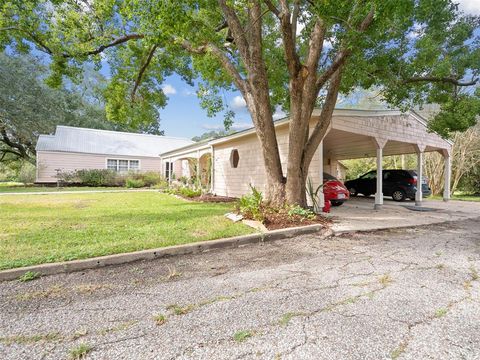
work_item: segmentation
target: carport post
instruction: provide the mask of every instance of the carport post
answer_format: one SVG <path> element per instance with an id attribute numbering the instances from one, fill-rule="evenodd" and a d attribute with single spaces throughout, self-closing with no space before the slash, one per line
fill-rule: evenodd
<path id="1" fill-rule="evenodd" d="M 421 206 L 422 204 L 423 197 L 422 188 L 423 168 L 423 152 L 418 152 L 417 155 L 417 181 L 416 188 L 417 188 L 415 196 L 415 206 Z"/>
<path id="2" fill-rule="evenodd" d="M 416 147 L 417 155 L 417 179 L 415 199 L 415 206 L 420 206 L 422 205 L 423 197 L 422 189 L 423 173 L 423 157 L 425 149 L 425 145 L 418 145 L 417 143 Z"/>
<path id="3" fill-rule="evenodd" d="M 319 184 L 323 184 L 324 160 L 323 155 L 324 157 L 323 150 L 323 139 L 318 146 L 319 159 L 320 163 L 319 164 Z M 319 196 L 319 203 L 318 205 L 321 212 L 325 204 L 325 200 L 324 196 L 323 187 L 321 187 L 319 193 L 318 198 Z"/>
<path id="4" fill-rule="evenodd" d="M 383 149 L 388 140 L 380 138 L 373 138 L 376 146 L 376 163 L 377 167 L 376 188 L 374 210 L 381 210 L 383 203 Z"/>
<path id="5" fill-rule="evenodd" d="M 445 202 L 450 200 L 450 192 L 451 172 L 451 159 L 450 154 L 448 150 L 444 150 L 443 153 L 445 165 L 444 174 L 445 178 L 444 179 L 444 184 L 443 201 L 446 201 Z"/>

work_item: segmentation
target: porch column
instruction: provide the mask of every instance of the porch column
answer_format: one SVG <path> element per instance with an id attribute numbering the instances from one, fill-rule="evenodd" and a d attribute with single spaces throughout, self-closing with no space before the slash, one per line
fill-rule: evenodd
<path id="1" fill-rule="evenodd" d="M 210 159 L 211 165 L 211 171 L 210 188 L 210 192 L 211 194 L 215 194 L 215 185 L 214 181 L 215 171 L 215 164 L 214 149 L 213 144 L 211 147 L 210 145 L 211 153 L 211 161 Z"/>
<path id="2" fill-rule="evenodd" d="M 444 171 L 444 184 L 443 201 L 447 202 L 448 201 L 450 200 L 450 194 L 451 172 L 451 160 L 450 153 L 448 150 L 444 150 L 443 152 L 445 168 Z"/>
<path id="3" fill-rule="evenodd" d="M 323 151 L 323 139 L 318 146 L 319 159 L 320 163 L 319 164 L 319 185 L 323 184 L 323 171 L 324 166 Z M 319 203 L 320 211 L 323 211 L 321 210 L 325 205 L 325 200 L 324 196 L 323 187 L 320 188 L 319 197 Z"/>
<path id="4" fill-rule="evenodd" d="M 201 187 L 201 178 L 200 161 L 200 153 L 198 149 L 197 151 L 197 158 L 196 156 L 197 166 L 196 176 L 197 184 L 199 184 Z"/>
<path id="5" fill-rule="evenodd" d="M 420 206 L 422 205 L 423 197 L 422 187 L 423 175 L 423 162 L 425 147 L 424 145 L 418 145 L 417 143 L 416 147 L 417 157 L 417 179 L 415 199 L 415 206 Z"/>
<path id="6" fill-rule="evenodd" d="M 376 163 L 377 167 L 376 188 L 374 210 L 381 210 L 383 203 L 383 149 L 386 144 L 388 140 L 381 138 L 374 138 L 376 147 Z"/>

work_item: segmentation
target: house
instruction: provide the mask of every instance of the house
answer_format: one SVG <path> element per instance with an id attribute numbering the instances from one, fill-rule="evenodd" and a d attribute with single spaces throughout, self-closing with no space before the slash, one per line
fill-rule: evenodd
<path id="1" fill-rule="evenodd" d="M 62 126 L 57 126 L 54 135 L 40 135 L 36 147 L 37 156 L 36 177 L 36 183 L 56 183 L 58 171 L 66 172 L 81 169 L 110 169 L 120 172 L 132 170 L 137 171 L 161 171 L 161 159 L 158 154 L 194 143 L 190 139 L 152 135 Z"/>
<path id="2" fill-rule="evenodd" d="M 314 156 L 309 169 L 309 176 L 315 186 L 322 183 L 324 171 L 331 174 L 342 174 L 341 160 L 370 157 L 377 157 L 377 171 L 382 171 L 382 156 L 417 153 L 418 162 L 417 174 L 421 178 L 423 171 L 423 156 L 425 152 L 437 151 L 444 155 L 446 184 L 444 199 L 449 200 L 450 158 L 452 143 L 429 131 L 426 120 L 414 111 L 404 113 L 394 110 L 356 110 L 336 109 L 333 114 L 331 123 L 325 136 Z M 263 191 L 266 183 L 264 166 L 259 141 L 254 128 L 217 139 L 188 145 L 162 153 L 162 174 L 169 179 L 177 178 L 188 175 L 184 172 L 186 162 L 196 159 L 201 174 L 205 172 L 209 163 L 210 187 L 212 193 L 223 196 L 240 197 L 250 191 L 250 184 Z M 285 173 L 288 151 L 289 117 L 274 122 L 282 165 Z M 309 127 L 314 127 L 319 118 L 321 110 L 314 110 Z M 383 203 L 383 194 L 377 191 L 374 208 L 380 208 Z M 377 189 L 382 189 L 383 177 L 377 177 Z M 423 193 L 417 192 L 417 204 L 421 204 Z"/>
<path id="3" fill-rule="evenodd" d="M 250 184 L 263 191 L 265 187 L 265 171 L 259 141 L 253 128 L 217 139 L 194 143 L 188 139 L 58 126 L 54 135 L 41 135 L 37 145 L 37 183 L 56 182 L 57 169 L 65 171 L 96 168 L 120 171 L 158 171 L 170 181 L 195 174 L 200 182 L 209 187 L 213 194 L 231 197 L 240 197 L 250 191 Z M 335 109 L 330 126 L 314 156 L 309 169 L 309 177 L 315 186 L 323 182 L 323 171 L 338 176 L 346 171 L 340 160 L 370 157 L 377 157 L 377 171 L 382 171 L 382 156 L 417 153 L 418 163 L 417 173 L 420 178 L 423 172 L 423 157 L 425 152 L 437 151 L 445 157 L 445 186 L 444 199 L 448 200 L 450 196 L 449 186 L 451 173 L 450 156 L 452 143 L 429 131 L 426 120 L 414 111 L 404 113 L 394 110 L 357 110 Z M 289 117 L 274 122 L 282 165 L 285 173 L 288 153 Z M 314 110 L 310 123 L 311 130 L 319 120 L 320 110 Z M 377 192 L 375 199 L 375 208 L 380 208 L 383 203 L 383 193 Z M 382 189 L 382 177 L 377 177 L 377 189 Z M 417 203 L 421 205 L 422 193 L 417 192 Z"/>

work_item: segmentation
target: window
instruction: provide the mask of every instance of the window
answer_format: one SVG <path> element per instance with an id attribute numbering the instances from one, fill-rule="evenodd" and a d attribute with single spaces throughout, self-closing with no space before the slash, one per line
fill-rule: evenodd
<path id="1" fill-rule="evenodd" d="M 107 169 L 115 171 L 117 171 L 117 160 L 112 159 L 108 159 L 107 162 Z"/>
<path id="2" fill-rule="evenodd" d="M 138 160 L 134 160 L 114 159 L 107 159 L 107 169 L 119 172 L 136 171 L 140 169 L 140 161 Z"/>
<path id="3" fill-rule="evenodd" d="M 130 170 L 139 170 L 139 160 L 130 160 Z"/>
<path id="4" fill-rule="evenodd" d="M 166 162 L 165 165 L 166 165 L 165 170 L 165 175 L 166 179 L 170 180 L 170 178 L 173 174 L 173 162 Z"/>
<path id="5" fill-rule="evenodd" d="M 236 168 L 238 167 L 239 159 L 239 154 L 237 149 L 233 149 L 231 152 L 230 159 L 230 163 L 232 168 Z"/>
<path id="6" fill-rule="evenodd" d="M 362 179 L 376 179 L 376 171 L 372 171 L 368 173 L 367 173 L 360 177 Z"/>

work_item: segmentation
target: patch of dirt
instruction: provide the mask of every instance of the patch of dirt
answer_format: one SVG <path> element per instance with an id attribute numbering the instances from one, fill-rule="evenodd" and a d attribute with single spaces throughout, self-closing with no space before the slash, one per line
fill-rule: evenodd
<path id="1" fill-rule="evenodd" d="M 291 216 L 285 213 L 277 212 L 272 212 L 265 215 L 265 219 L 264 224 L 268 230 L 272 230 L 310 225 L 318 224 L 319 225 L 323 225 L 323 227 L 327 227 L 331 224 L 331 220 L 328 219 L 317 214 L 313 219 L 296 216 Z"/>
<path id="2" fill-rule="evenodd" d="M 213 195 L 209 194 L 205 194 L 200 196 L 191 198 L 186 198 L 186 199 L 194 201 L 203 202 L 222 203 L 229 202 L 233 202 L 237 200 L 237 198 L 222 196 Z"/>

